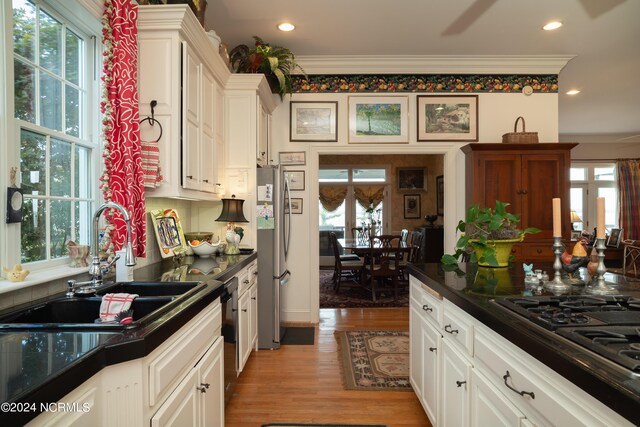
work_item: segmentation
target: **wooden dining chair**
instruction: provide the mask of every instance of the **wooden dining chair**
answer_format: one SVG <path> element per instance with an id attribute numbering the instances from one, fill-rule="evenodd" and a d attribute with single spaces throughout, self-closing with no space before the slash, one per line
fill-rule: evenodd
<path id="1" fill-rule="evenodd" d="M 408 283 L 408 277 L 406 273 L 406 268 L 408 263 L 417 263 L 421 262 L 421 252 L 423 240 L 423 234 L 419 231 L 411 231 L 411 237 L 408 244 L 410 248 L 408 254 L 407 258 L 400 261 L 399 266 L 399 278 L 402 283 Z"/>
<path id="2" fill-rule="evenodd" d="M 364 267 L 364 262 L 355 254 L 341 255 L 336 234 L 330 231 L 329 236 L 330 243 L 332 247 L 334 255 L 334 273 L 332 278 L 334 291 L 338 293 L 343 278 L 360 283 L 361 273 Z M 356 259 L 352 258 L 355 256 Z"/>
<path id="3" fill-rule="evenodd" d="M 368 281 L 372 295 L 372 301 L 376 303 L 376 294 L 383 289 L 384 284 L 389 282 L 394 292 L 394 296 L 397 300 L 398 294 L 398 264 L 400 257 L 400 235 L 380 235 L 380 236 L 371 236 L 370 241 L 371 252 L 376 254 L 376 256 L 371 256 L 365 267 L 365 272 L 370 280 Z"/>

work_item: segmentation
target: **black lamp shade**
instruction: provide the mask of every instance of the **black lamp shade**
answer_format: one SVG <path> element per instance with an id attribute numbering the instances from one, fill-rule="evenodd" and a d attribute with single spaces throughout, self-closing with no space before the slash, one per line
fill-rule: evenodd
<path id="1" fill-rule="evenodd" d="M 231 199 L 222 199 L 223 204 L 222 211 L 220 215 L 215 221 L 230 222 L 249 222 L 245 217 L 243 213 L 243 206 L 244 200 L 240 199 L 236 199 L 233 195 Z"/>

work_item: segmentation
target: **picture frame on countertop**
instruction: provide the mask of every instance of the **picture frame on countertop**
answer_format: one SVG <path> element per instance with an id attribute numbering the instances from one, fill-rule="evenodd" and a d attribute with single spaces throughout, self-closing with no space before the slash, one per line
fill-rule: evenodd
<path id="1" fill-rule="evenodd" d="M 158 209 L 149 212 L 160 251 L 161 257 L 166 258 L 171 257 L 186 251 L 186 241 L 179 216 L 176 210 L 172 209 Z"/>
<path id="2" fill-rule="evenodd" d="M 289 189 L 292 191 L 303 191 L 305 188 L 305 171 L 295 170 L 287 170 L 283 172 L 285 177 L 289 183 Z"/>
<path id="3" fill-rule="evenodd" d="M 623 229 L 621 228 L 612 228 L 607 241 L 606 244 L 607 247 L 613 247 L 618 248 L 622 240 L 623 234 Z"/>
<path id="4" fill-rule="evenodd" d="M 348 102 L 349 132 L 348 143 L 409 143 L 408 128 L 408 96 L 350 96 Z"/>
<path id="5" fill-rule="evenodd" d="M 571 233 L 571 240 L 574 241 L 580 240 L 582 233 L 580 230 L 572 230 Z"/>
<path id="6" fill-rule="evenodd" d="M 283 166 L 295 166 L 306 165 L 306 153 L 303 151 L 299 152 L 279 152 L 279 164 Z"/>
<path id="7" fill-rule="evenodd" d="M 418 95 L 417 100 L 417 141 L 455 141 L 478 142 L 478 95 Z"/>
<path id="8" fill-rule="evenodd" d="M 404 194 L 404 219 L 417 219 L 421 218 L 421 196 L 418 194 Z"/>
<path id="9" fill-rule="evenodd" d="M 398 168 L 398 190 L 408 190 L 415 191 L 417 190 L 426 191 L 426 168 L 408 167 L 406 168 Z"/>
<path id="10" fill-rule="evenodd" d="M 338 123 L 337 119 L 338 107 L 338 101 L 324 102 L 300 101 L 290 101 L 290 141 L 295 142 L 337 142 L 337 129 Z"/>
<path id="11" fill-rule="evenodd" d="M 301 198 L 291 198 L 291 214 L 302 214 L 303 212 L 303 199 Z M 289 213 L 289 209 L 290 207 L 287 199 L 285 199 L 285 208 L 284 206 L 285 213 Z"/>

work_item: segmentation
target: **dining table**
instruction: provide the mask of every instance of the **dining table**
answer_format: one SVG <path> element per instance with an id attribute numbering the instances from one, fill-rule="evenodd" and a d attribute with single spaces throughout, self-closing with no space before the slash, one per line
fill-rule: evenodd
<path id="1" fill-rule="evenodd" d="M 378 246 L 371 247 L 370 241 L 357 238 L 340 238 L 337 239 L 340 246 L 346 250 L 359 256 L 369 257 L 373 257 L 382 253 L 383 252 L 390 252 L 389 248 Z M 405 241 L 400 241 L 398 250 L 402 253 L 409 253 L 412 246 Z"/>

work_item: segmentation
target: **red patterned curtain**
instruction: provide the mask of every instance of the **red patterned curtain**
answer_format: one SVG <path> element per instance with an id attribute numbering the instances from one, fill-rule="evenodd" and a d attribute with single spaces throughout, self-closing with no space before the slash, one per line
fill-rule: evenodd
<path id="1" fill-rule="evenodd" d="M 620 208 L 619 226 L 623 229 L 624 237 L 633 240 L 640 240 L 640 160 L 636 159 L 630 160 L 620 160 L 617 162 L 618 184 L 619 210 Z"/>
<path id="2" fill-rule="evenodd" d="M 103 75 L 103 98 L 101 109 L 104 115 L 103 120 L 104 150 L 103 148 L 104 172 L 100 179 L 104 200 L 118 203 L 125 207 L 131 216 L 133 246 L 136 256 L 145 257 L 146 225 L 143 173 L 141 162 L 137 83 L 137 6 L 130 0 L 104 0 L 105 9 L 103 16 L 103 46 L 104 50 Z M 126 241 L 126 225 L 119 212 L 113 210 L 106 214 L 107 225 L 102 243 L 102 249 L 109 254 L 120 249 Z"/>

